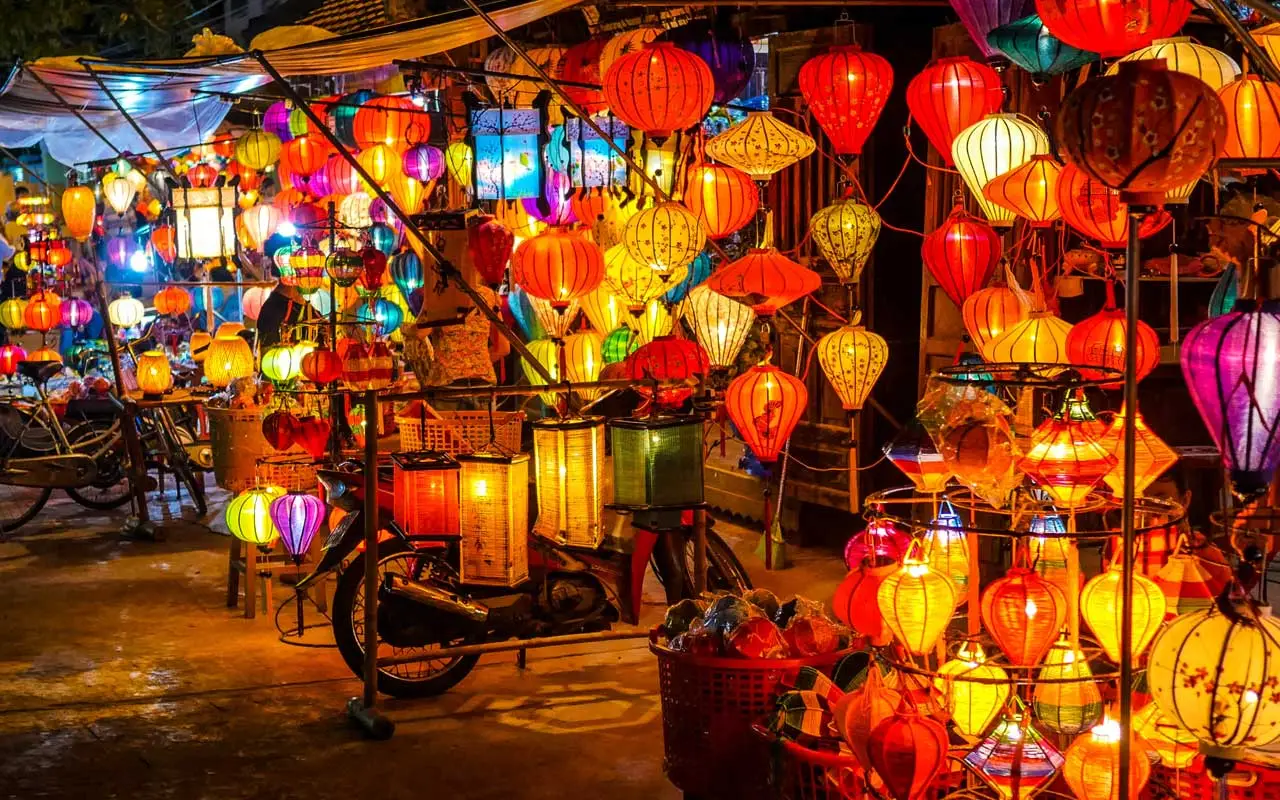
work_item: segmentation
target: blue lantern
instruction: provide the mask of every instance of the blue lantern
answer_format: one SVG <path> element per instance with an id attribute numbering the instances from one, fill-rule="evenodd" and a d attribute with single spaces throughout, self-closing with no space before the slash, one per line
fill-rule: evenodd
<path id="1" fill-rule="evenodd" d="M 376 336 L 387 336 L 399 328 L 403 320 L 404 313 L 400 306 L 383 298 L 378 298 L 370 302 L 361 304 L 357 311 L 357 321 L 363 324 L 373 324 Z"/>
<path id="2" fill-rule="evenodd" d="M 507 296 L 508 307 L 526 341 L 547 338 L 545 331 L 540 323 L 524 290 L 517 285 L 512 285 L 511 289 Z"/>
<path id="3" fill-rule="evenodd" d="M 476 198 L 483 200 L 508 200 L 538 197 L 542 186 L 542 159 L 539 152 L 539 135 L 543 128 L 543 112 L 538 109 L 516 109 L 497 108 L 471 111 L 470 118 L 474 157 L 474 175 Z"/>
<path id="4" fill-rule="evenodd" d="M 1208 312 L 1210 318 L 1216 318 L 1229 312 L 1233 309 L 1238 298 L 1238 281 L 1237 272 L 1234 266 L 1228 264 L 1215 286 L 1210 298 Z"/>
<path id="5" fill-rule="evenodd" d="M 549 140 L 546 149 L 546 160 L 550 169 L 556 172 L 563 173 L 568 172 L 569 156 L 564 124 L 551 127 Z"/>
<path id="6" fill-rule="evenodd" d="M 407 251 L 390 258 L 389 269 L 390 276 L 402 295 L 409 304 L 412 311 L 412 302 L 411 298 L 417 290 L 421 290 L 425 284 L 424 270 L 420 258 L 412 251 Z"/>
<path id="7" fill-rule="evenodd" d="M 712 271 L 711 259 L 706 252 L 701 252 L 689 266 L 685 277 L 669 289 L 663 297 L 664 301 L 671 303 L 679 303 L 687 296 L 691 290 L 708 279 Z"/>
<path id="8" fill-rule="evenodd" d="M 370 229 L 369 236 L 371 244 L 389 258 L 394 254 L 399 244 L 399 235 L 395 227 L 382 223 L 374 223 Z"/>
<path id="9" fill-rule="evenodd" d="M 1032 74 L 1033 80 L 1042 81 L 1048 77 L 1070 71 L 1099 58 L 1097 54 L 1072 47 L 1053 36 L 1044 25 L 1038 15 L 1032 14 L 992 30 L 987 37 L 988 43 L 1009 58 L 1011 62 Z"/>

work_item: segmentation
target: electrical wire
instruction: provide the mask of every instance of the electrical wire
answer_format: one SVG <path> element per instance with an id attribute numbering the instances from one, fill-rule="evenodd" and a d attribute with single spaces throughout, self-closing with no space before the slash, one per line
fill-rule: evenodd
<path id="1" fill-rule="evenodd" d="M 301 641 L 301 634 L 307 630 L 332 627 L 332 619 L 326 612 L 322 611 L 306 590 L 299 591 L 295 589 L 276 609 L 273 620 L 281 643 L 291 646 L 315 649 L 337 649 L 337 643 L 314 643 Z M 325 619 L 326 623 L 304 624 L 300 632 L 297 628 L 284 629 L 280 621 L 282 612 L 292 602 L 296 604 L 300 597 L 305 597 L 315 607 L 317 612 Z"/>

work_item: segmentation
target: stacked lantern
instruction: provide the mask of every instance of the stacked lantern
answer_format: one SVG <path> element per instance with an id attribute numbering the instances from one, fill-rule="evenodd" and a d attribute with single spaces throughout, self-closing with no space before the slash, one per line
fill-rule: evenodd
<path id="1" fill-rule="evenodd" d="M 616 419 L 609 422 L 613 463 L 613 482 L 614 502 L 621 508 L 640 510 L 668 507 L 687 507 L 700 504 L 703 500 L 703 422 L 697 417 L 657 417 L 640 419 Z"/>
<path id="2" fill-rule="evenodd" d="M 528 577 L 528 512 L 529 456 L 493 452 L 477 452 L 456 457 L 461 466 L 459 482 L 460 500 L 459 512 L 461 579 L 466 582 L 509 587 L 518 585 Z"/>

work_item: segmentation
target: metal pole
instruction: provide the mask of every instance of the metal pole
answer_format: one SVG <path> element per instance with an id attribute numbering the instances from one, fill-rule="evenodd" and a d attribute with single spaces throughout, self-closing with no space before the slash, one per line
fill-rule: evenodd
<path id="1" fill-rule="evenodd" d="M 344 399 L 336 394 L 339 387 L 339 379 L 335 378 L 329 385 L 330 396 L 330 455 L 332 463 L 336 464 L 340 461 L 341 443 L 343 434 L 340 426 Z M 328 317 L 330 337 L 329 347 L 336 355 L 338 330 L 336 300 L 336 285 L 331 281 L 329 286 L 330 308 Z M 331 253 L 336 251 L 336 209 L 334 201 L 329 201 L 328 206 L 329 244 Z"/>
<path id="2" fill-rule="evenodd" d="M 706 511 L 703 507 L 693 510 L 694 520 L 694 575 L 693 585 L 695 595 L 701 595 L 707 588 L 707 548 L 706 525 Z"/>
<path id="3" fill-rule="evenodd" d="M 125 154 L 113 143 L 95 126 L 86 119 L 83 114 L 66 100 L 34 70 L 25 64 L 21 64 L 21 69 L 49 92 L 60 105 L 74 116 L 121 158 Z"/>
<path id="4" fill-rule="evenodd" d="M 1264 50 L 1257 43 L 1222 0 L 1208 0 L 1207 7 L 1217 21 L 1226 27 L 1241 44 L 1253 63 L 1254 67 L 1269 81 L 1275 82 L 1280 81 L 1280 72 Z M 1268 4 L 1254 0 L 1242 0 L 1243 4 L 1249 7 L 1263 17 L 1275 22 L 1280 22 L 1280 12 Z"/>
<path id="5" fill-rule="evenodd" d="M 36 170 L 28 168 L 12 151 L 5 147 L 0 146 L 0 154 L 2 154 L 12 161 L 17 166 L 25 171 L 30 172 L 32 176 L 52 194 L 54 187 L 50 185 L 40 172 Z"/>

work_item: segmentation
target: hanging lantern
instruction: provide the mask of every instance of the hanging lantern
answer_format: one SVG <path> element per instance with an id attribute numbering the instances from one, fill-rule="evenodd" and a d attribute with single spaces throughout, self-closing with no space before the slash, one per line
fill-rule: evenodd
<path id="1" fill-rule="evenodd" d="M 637 342 L 641 345 L 651 342 L 658 337 L 670 334 L 674 327 L 674 320 L 667 305 L 660 300 L 651 300 L 634 321 Z"/>
<path id="2" fill-rule="evenodd" d="M 956 589 L 944 575 L 932 571 L 927 563 L 908 556 L 901 567 L 887 578 L 880 586 L 877 593 L 878 608 L 897 641 L 910 653 L 920 655 L 930 652 L 950 622 L 957 605 Z"/>
<path id="3" fill-rule="evenodd" d="M 706 235 L 698 215 L 678 203 L 667 202 L 646 209 L 628 219 L 624 230 L 623 243 L 630 258 L 665 276 L 670 276 L 676 270 L 688 266 L 700 253 L 706 241 Z"/>
<path id="4" fill-rule="evenodd" d="M 409 535 L 459 535 L 459 482 L 460 464 L 451 456 L 443 452 L 423 451 L 394 453 L 391 457 L 394 471 L 394 502 L 393 517 L 398 525 Z"/>
<path id="5" fill-rule="evenodd" d="M 48 347 L 43 347 L 28 354 L 27 360 L 34 362 L 55 362 L 59 364 L 63 363 L 62 355 L 56 350 Z"/>
<path id="6" fill-rule="evenodd" d="M 399 328 L 403 321 L 404 313 L 399 306 L 385 299 L 379 298 L 361 304 L 358 308 L 356 315 L 356 321 L 362 324 L 371 325 L 376 336 L 383 337 L 389 336 Z"/>
<path id="7" fill-rule="evenodd" d="M 1120 191 L 1122 201 L 1161 205 L 1167 192 L 1195 180 L 1209 168 L 1226 141 L 1226 114 L 1221 100 L 1207 85 L 1193 76 L 1171 71 L 1163 60 L 1120 62 L 1117 74 L 1088 81 L 1067 96 L 1057 120 L 1056 137 L 1065 158 L 1101 183 Z M 1140 133 L 1131 123 L 1134 109 L 1145 109 Z"/>
<path id="8" fill-rule="evenodd" d="M 1118 779 L 1122 758 L 1120 748 L 1122 733 L 1121 727 L 1117 721 L 1108 718 L 1092 728 L 1088 735 L 1078 737 L 1067 750 L 1062 772 L 1066 782 L 1078 800 L 1122 800 Z M 1128 797 L 1140 796 L 1150 776 L 1150 765 L 1141 742 L 1130 731 Z"/>
<path id="9" fill-rule="evenodd" d="M 96 218 L 96 198 L 91 188 L 84 186 L 69 186 L 64 190 L 61 201 L 61 209 L 65 226 L 69 235 L 79 241 L 84 243 L 91 236 Z"/>
<path id="10" fill-rule="evenodd" d="M 363 184 L 362 179 L 352 164 L 340 154 L 334 153 L 328 156 L 322 172 L 328 185 L 322 188 L 328 189 L 330 194 L 348 195 L 361 190 Z"/>
<path id="11" fill-rule="evenodd" d="M 605 470 L 605 425 L 602 417 L 587 417 L 578 419 L 543 420 L 533 424 L 533 431 L 539 513 L 532 532 L 566 546 L 592 548 L 599 547 L 604 537 L 602 517 L 608 492 Z"/>
<path id="12" fill-rule="evenodd" d="M 632 387 L 645 398 L 654 398 L 655 390 L 651 385 L 647 386 L 644 382 L 688 381 L 706 376 L 711 369 L 707 355 L 699 345 L 692 341 L 672 336 L 659 336 L 635 350 L 626 360 L 626 376 L 637 383 Z M 659 406 L 672 409 L 677 408 L 693 395 L 693 387 L 661 388 L 656 390 L 656 401 Z"/>
<path id="13" fill-rule="evenodd" d="M 456 457 L 460 465 L 460 577 L 463 582 L 514 587 L 528 578 L 528 515 L 529 457 L 525 455 L 510 456 L 492 453 L 477 452 Z"/>
<path id="14" fill-rule="evenodd" d="M 281 139 L 274 134 L 258 128 L 245 133 L 238 138 L 235 143 L 235 158 L 238 163 L 252 170 L 261 171 L 274 164 L 279 160 L 282 146 Z"/>
<path id="15" fill-rule="evenodd" d="M 1074 365 L 1081 367 L 1095 366 L 1123 372 L 1126 364 L 1125 350 L 1126 334 L 1125 312 L 1115 306 L 1114 283 L 1108 282 L 1106 286 L 1106 302 L 1102 310 L 1071 327 L 1066 343 L 1068 360 Z M 1137 380 L 1141 381 L 1159 364 L 1159 341 L 1154 329 L 1139 319 L 1136 340 L 1137 354 Z M 1080 372 L 1085 378 L 1100 379 L 1106 376 L 1102 371 L 1081 368 Z M 1103 386 L 1111 388 L 1121 385 L 1122 381 L 1117 380 Z"/>
<path id="16" fill-rule="evenodd" d="M 288 345 L 276 345 L 269 348 L 262 354 L 260 367 L 264 377 L 277 384 L 287 383 L 298 377 L 300 365 L 294 355 L 292 348 Z"/>
<path id="17" fill-rule="evenodd" d="M 583 331 L 564 337 L 564 360 L 565 380 L 575 384 L 595 382 L 600 379 L 600 372 L 604 365 L 602 352 L 604 335 L 594 331 Z M 590 390 L 574 389 L 583 401 L 592 402 L 600 396 L 600 390 Z"/>
<path id="18" fill-rule="evenodd" d="M 1053 76 L 1069 72 L 1098 59 L 1097 54 L 1076 48 L 1066 44 L 1049 32 L 1038 15 L 1031 14 L 991 30 L 987 35 L 986 41 L 1014 64 L 1030 73 L 1033 81 L 1043 84 Z"/>
<path id="19" fill-rule="evenodd" d="M 135 375 L 138 387 L 147 398 L 154 399 L 168 392 L 173 387 L 173 381 L 170 362 L 167 354 L 159 350 L 150 350 L 137 355 Z"/>
<path id="20" fill-rule="evenodd" d="M 1071 330 L 1071 325 L 1047 311 L 1033 311 L 1026 319 L 1015 324 L 984 348 L 983 353 L 987 360 L 994 363 L 1070 363 L 1066 347 L 1066 342 Z"/>
<path id="21" fill-rule="evenodd" d="M 93 319 L 94 311 L 91 305 L 85 300 L 78 298 L 68 298 L 61 303 L 59 307 L 60 320 L 62 325 L 69 328 L 77 328 L 85 326 Z M 4 323 L 4 314 L 3 305 L 0 305 L 0 323 Z"/>
<path id="22" fill-rule="evenodd" d="M 998 111 L 1004 100 L 1000 75 L 993 69 L 963 56 L 936 59 L 912 79 L 907 88 L 906 99 L 911 118 L 920 128 L 948 166 L 952 165 L 952 144 L 959 132 Z"/>
<path id="23" fill-rule="evenodd" d="M 837 155 L 860 155 L 865 142 L 879 118 L 893 86 L 893 73 L 888 61 L 880 56 L 863 51 L 856 45 L 841 45 L 833 48 L 824 54 L 811 58 L 802 65 L 798 74 L 799 88 L 811 112 L 831 141 Z"/>
<path id="24" fill-rule="evenodd" d="M 1133 419 L 1135 438 L 1135 494 L 1143 497 L 1146 488 L 1177 461 L 1177 454 L 1146 425 L 1141 413 L 1136 413 Z M 1110 428 L 1098 441 L 1116 458 L 1116 465 L 1104 476 L 1104 480 L 1117 498 L 1123 497 L 1125 452 L 1123 430 L 1127 411 L 1123 406 Z"/>
<path id="25" fill-rule="evenodd" d="M 323 260 L 325 273 L 334 284 L 343 288 L 352 286 L 363 276 L 364 262 L 359 253 L 346 248 L 338 248 Z"/>
<path id="26" fill-rule="evenodd" d="M 426 185 L 432 184 L 444 174 L 445 168 L 445 154 L 439 148 L 425 144 L 417 144 L 405 150 L 401 160 L 401 167 L 404 174 Z"/>
<path id="27" fill-rule="evenodd" d="M 1118 559 L 1109 569 L 1087 582 L 1081 592 L 1080 599 L 1081 614 L 1097 638 L 1100 645 L 1113 662 L 1119 663 L 1121 656 L 1121 625 L 1120 610 L 1125 604 L 1122 595 L 1122 575 Z M 1163 622 L 1166 606 L 1163 594 L 1155 583 L 1140 573 L 1134 573 L 1133 578 L 1133 591 L 1131 604 L 1132 634 L 1132 655 L 1135 660 L 1145 651 Z"/>
<path id="28" fill-rule="evenodd" d="M 282 146 L 279 163 L 293 175 L 305 177 L 311 175 L 324 167 L 328 158 L 334 151 L 325 139 L 319 136 L 301 135 Z"/>
<path id="29" fill-rule="evenodd" d="M 11 298 L 0 303 L 0 324 L 11 330 L 22 330 L 25 326 L 25 310 L 28 302 L 22 298 Z"/>
<path id="30" fill-rule="evenodd" d="M 474 154 L 472 148 L 464 141 L 454 141 L 447 146 L 444 153 L 446 167 L 458 186 L 470 192 L 473 185 Z"/>
<path id="31" fill-rule="evenodd" d="M 682 202 L 702 225 L 707 236 L 717 240 L 741 229 L 755 219 L 759 206 L 758 192 L 750 176 L 734 167 L 711 164 L 701 164 L 689 168 L 686 174 L 686 184 Z M 650 211 L 643 211 L 631 220 L 643 219 Z M 656 229 L 652 235 L 658 239 L 662 234 Z M 624 233 L 624 241 L 631 242 L 631 237 Z M 627 231 L 631 230 L 632 221 L 628 221 Z"/>
<path id="32" fill-rule="evenodd" d="M 896 525 L 891 520 L 881 517 L 873 517 L 868 523 L 865 529 L 856 533 L 846 542 L 843 552 L 843 557 L 847 568 L 853 570 L 864 564 L 879 565 L 890 564 L 897 565 L 902 561 L 913 541 L 909 533 Z"/>
<path id="33" fill-rule="evenodd" d="M 1019 711 L 1005 713 L 992 731 L 978 747 L 965 756 L 964 762 L 989 784 L 1002 800 L 1025 800 L 1047 786 L 1056 776 L 1064 761 L 1063 754 Z M 1014 708 L 1023 709 L 1022 704 L 1016 703 Z"/>
<path id="34" fill-rule="evenodd" d="M 593 37 L 566 50 L 563 56 L 561 68 L 561 76 L 566 83 L 563 90 L 572 100 L 590 115 L 599 114 L 607 109 L 607 102 L 603 90 L 567 85 L 568 84 L 588 84 L 597 86 L 601 84 L 602 72 L 600 57 L 610 38 L 606 35 Z"/>
<path id="35" fill-rule="evenodd" d="M 760 316 L 771 317 L 779 309 L 818 289 L 822 282 L 819 275 L 784 256 L 775 248 L 754 248 L 746 255 L 714 272 L 706 283 L 709 288 L 727 297 L 734 298 L 748 305 Z"/>
<path id="36" fill-rule="evenodd" d="M 229 386 L 234 379 L 248 377 L 254 373 L 254 356 L 247 342 L 238 335 L 222 336 L 218 335 L 208 347 L 204 360 L 204 372 L 206 378 L 213 387 L 220 389 Z"/>
<path id="37" fill-rule="evenodd" d="M 576 299 L 570 302 L 567 308 L 562 311 L 555 310 L 549 301 L 530 295 L 520 289 L 520 300 L 522 305 L 527 306 L 528 316 L 533 322 L 531 330 L 541 332 L 545 335 L 557 339 L 563 339 L 573 328 L 573 324 L 579 313 L 580 303 Z M 529 325 L 529 319 L 525 317 L 522 327 Z"/>
<path id="38" fill-rule="evenodd" d="M 602 349 L 602 357 L 606 365 L 618 364 L 623 361 L 641 345 L 638 338 L 630 328 L 623 326 L 611 332 L 605 339 Z"/>
<path id="39" fill-rule="evenodd" d="M 665 32 L 660 39 L 672 42 L 678 47 L 697 56 L 708 65 L 713 77 L 714 90 L 713 101 L 716 105 L 724 105 L 740 95 L 747 87 L 755 68 L 755 53 L 751 39 L 743 33 L 739 26 L 707 20 L 690 22 Z"/>
<path id="40" fill-rule="evenodd" d="M 707 156 L 741 170 L 757 182 L 767 182 L 775 174 L 812 154 L 816 145 L 809 135 L 779 120 L 768 111 L 748 111 L 744 120 L 711 138 L 706 145 Z"/>
<path id="41" fill-rule="evenodd" d="M 47 291 L 40 291 L 32 296 L 27 303 L 24 312 L 24 319 L 26 327 L 34 331 L 44 333 L 56 327 L 61 322 L 60 308 L 61 300 L 55 293 Z"/>
<path id="42" fill-rule="evenodd" d="M 358 156 L 359 164 L 375 183 L 386 188 L 394 178 L 402 174 L 400 154 L 386 144 L 377 144 L 360 152 Z"/>
<path id="43" fill-rule="evenodd" d="M 126 294 L 113 301 L 108 305 L 108 316 L 112 324 L 118 328 L 126 329 L 135 327 L 143 321 L 145 309 L 142 303 L 136 299 Z"/>
<path id="44" fill-rule="evenodd" d="M 841 400 L 843 409 L 847 411 L 859 411 L 886 366 L 889 352 L 887 343 L 884 338 L 855 323 L 842 327 L 822 337 L 816 344 L 818 360 L 823 372 Z"/>
<path id="45" fill-rule="evenodd" d="M 705 286 L 697 286 L 689 294 L 683 309 L 684 317 L 692 328 L 698 342 L 704 350 L 713 367 L 731 367 L 735 362 L 756 319 L 756 313 L 747 306 L 713 291 Z"/>
<path id="46" fill-rule="evenodd" d="M 920 251 L 926 268 L 958 309 L 970 295 L 984 287 L 994 273 L 1001 256 L 1002 247 L 1000 237 L 991 226 L 965 212 L 962 206 L 957 206 L 939 228 L 925 237 Z"/>
<path id="47" fill-rule="evenodd" d="M 1213 605 L 1217 593 L 1214 578 L 1205 567 L 1201 557 L 1180 550 L 1171 555 L 1153 578 L 1153 582 L 1159 587 L 1166 601 L 1166 620 L 1176 616 L 1204 610 Z"/>
<path id="48" fill-rule="evenodd" d="M 227 506 L 225 517 L 229 532 L 237 538 L 249 544 L 266 548 L 280 535 L 270 518 L 270 507 L 272 502 L 286 493 L 278 487 L 255 487 L 241 492 Z"/>
<path id="49" fill-rule="evenodd" d="M 1050 649 L 1038 674 L 1039 680 L 1033 689 L 1032 706 L 1037 720 L 1050 731 L 1065 737 L 1077 736 L 1091 727 L 1101 719 L 1103 712 L 1102 698 L 1085 655 L 1077 649 L 1072 648 L 1065 638 L 1060 638 Z"/>
<path id="50" fill-rule="evenodd" d="M 560 381 L 559 356 L 559 351 L 555 341 L 546 338 L 530 340 L 527 346 L 529 351 L 549 374 L 552 382 Z M 527 359 L 520 359 L 523 371 L 530 384 L 534 386 L 544 386 L 549 382 L 539 374 Z M 553 407 L 557 404 L 558 399 L 556 393 L 546 392 L 539 395 L 544 403 Z"/>
<path id="51" fill-rule="evenodd" d="M 18 364 L 27 360 L 27 353 L 25 349 L 18 345 L 12 344 L 0 345 L 0 375 L 7 377 L 12 376 L 16 373 Z"/>
<path id="52" fill-rule="evenodd" d="M 645 263 L 633 258 L 625 244 L 616 244 L 604 254 L 605 269 L 603 283 L 610 291 L 626 304 L 628 310 L 634 315 L 641 314 L 649 302 L 662 297 L 666 293 L 670 282 L 682 280 L 686 273 L 685 267 L 677 267 L 669 274 L 652 269 Z"/>
<path id="53" fill-rule="evenodd" d="M 374 91 L 367 89 L 362 89 L 342 95 L 325 107 L 324 115 L 336 138 L 347 148 L 356 149 L 358 145 L 355 136 L 354 123 L 356 115 L 361 107 L 377 97 Z"/>
<path id="54" fill-rule="evenodd" d="M 940 665 L 934 684 L 946 699 L 946 706 L 958 731 L 967 737 L 976 737 L 984 732 L 1007 702 L 1010 692 L 1007 673 L 999 667 L 989 664 L 980 645 L 965 641 L 954 658 Z"/>
<path id="55" fill-rule="evenodd" d="M 1031 570 L 1021 567 L 1008 569 L 1005 576 L 994 581 L 982 592 L 981 613 L 983 623 L 997 645 L 1005 654 L 1011 664 L 1019 666 L 1034 666 L 1040 662 L 1053 644 L 1065 622 L 1068 601 L 1060 589 Z"/>
<path id="56" fill-rule="evenodd" d="M 370 244 L 361 249 L 359 253 L 362 267 L 359 279 L 359 283 L 363 286 L 365 291 L 369 293 L 376 293 L 383 284 L 388 265 L 388 260 L 385 253 Z"/>
<path id="57" fill-rule="evenodd" d="M 235 255 L 236 250 L 235 212 L 236 204 L 236 192 L 235 187 L 220 187 L 199 189 L 177 188 L 172 193 L 176 224 L 177 256 L 184 259 L 202 259 L 225 258 Z"/>
<path id="58" fill-rule="evenodd" d="M 1251 75 L 1247 75 L 1218 89 L 1218 95 L 1226 110 L 1227 132 L 1224 145 L 1219 155 L 1224 158 L 1245 159 L 1272 159 L 1280 156 L 1280 86 Z"/>
<path id="59" fill-rule="evenodd" d="M 1082 396 L 1067 396 L 1057 414 L 1045 420 L 1035 429 L 1025 454 L 1016 465 L 1051 496 L 1056 504 L 1070 508 L 1084 504 L 1093 490 L 1116 465 L 1116 458 L 1089 432 L 1088 424 L 1096 420 Z"/>
<path id="60" fill-rule="evenodd" d="M 879 235 L 882 220 L 873 208 L 852 198 L 837 201 L 819 210 L 809 221 L 809 231 L 820 253 L 836 274 L 841 283 L 847 285 L 858 281 Z"/>
<path id="61" fill-rule="evenodd" d="M 935 494 L 943 490 L 951 476 L 951 471 L 928 432 L 918 420 L 914 419 L 883 448 L 887 459 L 907 476 L 918 491 L 929 494 Z"/>
<path id="62" fill-rule="evenodd" d="M 425 142 L 430 134 L 430 116 L 413 104 L 409 98 L 392 96 L 379 96 L 366 101 L 354 114 L 352 125 L 356 146 L 362 149 L 372 148 L 379 145 L 394 147 L 401 144 Z"/>
<path id="63" fill-rule="evenodd" d="M 1032 157 L 1049 153 L 1049 141 L 1043 130 L 1031 120 L 1019 114 L 995 113 L 957 133 L 952 145 L 952 161 L 991 225 L 998 227 L 1012 226 L 1015 216 L 1011 211 L 987 199 L 983 191 L 986 185 L 994 179 L 1027 163 Z"/>
<path id="64" fill-rule="evenodd" d="M 570 301 L 591 291 L 599 285 L 605 274 L 605 263 L 598 247 L 575 232 L 553 229 L 525 241 L 516 248 L 511 259 L 512 279 L 532 295 L 548 300 L 556 311 L 567 309 Z"/>
<path id="65" fill-rule="evenodd" d="M 970 554 L 962 521 L 950 503 L 944 499 L 937 515 L 930 524 L 925 537 L 926 561 L 933 572 L 945 576 L 956 589 L 957 605 L 963 605 L 967 599 L 965 595 L 969 580 Z"/>
<path id="66" fill-rule="evenodd" d="M 868 740 L 868 758 L 893 800 L 919 800 L 942 771 L 947 758 L 948 742 L 946 730 L 938 721 L 920 714 L 898 711 L 871 731 Z"/>
<path id="67" fill-rule="evenodd" d="M 279 534 L 285 550 L 292 557 L 296 564 L 300 564 L 310 548 L 322 524 L 325 520 L 327 510 L 324 502 L 317 497 L 301 492 L 291 492 L 275 498 L 269 506 L 269 514 L 273 525 Z"/>
<path id="68" fill-rule="evenodd" d="M 1051 155 L 1036 155 L 1024 164 L 991 180 L 982 190 L 985 198 L 1027 220 L 1033 228 L 1047 228 L 1062 215 L 1057 194 L 1057 184 L 1061 168 Z"/>
<path id="69" fill-rule="evenodd" d="M 514 248 L 514 234 L 493 216 L 482 215 L 475 224 L 468 228 L 468 249 L 474 265 L 482 278 L 487 284 L 494 286 L 501 283 Z"/>
<path id="70" fill-rule="evenodd" d="M 1240 65 L 1227 54 L 1213 48 L 1196 43 L 1189 37 L 1173 37 L 1155 40 L 1148 46 L 1134 50 L 1109 66 L 1105 74 L 1109 76 L 1117 74 L 1121 64 L 1132 61 L 1156 59 L 1165 61 L 1168 70 L 1190 75 L 1202 81 L 1216 92 L 1239 77 L 1241 73 Z"/>
<path id="71" fill-rule="evenodd" d="M 696 417 L 659 417 L 632 419 L 613 419 L 608 422 L 612 455 L 614 503 L 621 508 L 637 510 L 670 507 L 689 507 L 703 502 L 703 421 Z"/>
<path id="72" fill-rule="evenodd" d="M 651 42 L 641 50 L 616 58 L 604 74 L 603 91 L 611 112 L 625 123 L 656 138 L 664 138 L 694 125 L 705 115 L 711 104 L 715 88 L 711 71 L 702 59 L 667 42 Z"/>
<path id="73" fill-rule="evenodd" d="M 607 280 L 594 290 L 581 298 L 580 305 L 592 328 L 603 335 L 608 334 L 624 324 L 624 304 L 612 291 Z"/>
<path id="74" fill-rule="evenodd" d="M 1129 204 L 1121 202 L 1119 193 L 1092 179 L 1076 166 L 1067 163 L 1060 172 L 1057 185 L 1058 201 L 1062 217 L 1071 227 L 1084 236 L 1096 240 L 1103 248 L 1118 249 L 1125 247 L 1129 221 Z M 1139 226 L 1139 238 L 1146 238 L 1160 231 L 1173 220 L 1166 211 L 1145 215 Z"/>
<path id="75" fill-rule="evenodd" d="M 803 381 L 769 364 L 761 364 L 751 368 L 730 383 L 725 392 L 725 408 L 734 425 L 754 454 L 763 463 L 774 463 L 804 411 L 808 401 L 808 394 Z"/>
<path id="76" fill-rule="evenodd" d="M 157 255 L 166 263 L 172 264 L 178 256 L 176 233 L 173 227 L 169 225 L 158 225 L 153 227 L 150 236 L 150 242 Z"/>
<path id="77" fill-rule="evenodd" d="M 680 303 L 685 300 L 691 291 L 705 282 L 712 272 L 712 264 L 709 256 L 704 251 L 690 264 L 682 280 L 670 282 L 674 285 L 664 294 L 662 299 L 668 303 L 675 304 Z"/>
<path id="78" fill-rule="evenodd" d="M 1045 26 L 1058 38 L 1069 45 L 1098 52 L 1104 57 L 1120 56 L 1151 44 L 1154 40 L 1170 37 L 1182 27 L 1194 8 L 1189 0 L 1070 0 L 1037 0 L 1037 10 Z"/>
<path id="79" fill-rule="evenodd" d="M 402 298 L 408 303 L 412 304 L 411 298 L 425 286 L 425 275 L 421 260 L 413 251 L 406 251 L 396 255 L 390 259 L 388 266 L 389 273 Z"/>
<path id="80" fill-rule="evenodd" d="M 131 207 L 137 191 L 133 183 L 113 172 L 109 172 L 104 177 L 101 184 L 101 191 L 104 202 L 118 215 L 123 215 Z"/>
<path id="81" fill-rule="evenodd" d="M 873 646 L 883 646 L 892 641 L 893 636 L 878 606 L 877 594 L 883 582 L 901 567 L 895 560 L 884 563 L 867 561 L 857 563 L 836 590 L 833 605 L 837 619 L 849 625 L 859 635 L 866 638 Z"/>
<path id="82" fill-rule="evenodd" d="M 1133 732 L 1145 742 L 1156 755 L 1163 766 L 1174 769 L 1185 769 L 1190 767 L 1198 753 L 1198 739 L 1175 722 L 1167 715 L 1162 712 L 1157 703 L 1149 702 L 1134 714 L 1132 725 Z"/>
<path id="83" fill-rule="evenodd" d="M 340 378 L 342 373 L 342 360 L 337 354 L 327 348 L 319 347 L 303 356 L 300 362 L 300 369 L 303 376 L 314 383 L 320 385 L 332 383 Z"/>
<path id="84" fill-rule="evenodd" d="M 663 34 L 664 29 L 660 27 L 641 27 L 618 33 L 607 40 L 601 50 L 599 58 L 599 71 L 601 75 L 606 74 L 614 61 L 621 57 L 644 49 L 647 44 L 653 41 Z"/>
<path id="85" fill-rule="evenodd" d="M 182 288 L 171 286 L 158 291 L 153 298 L 153 305 L 158 314 L 170 316 L 178 316 L 185 313 L 190 309 L 192 302 L 189 293 Z"/>

